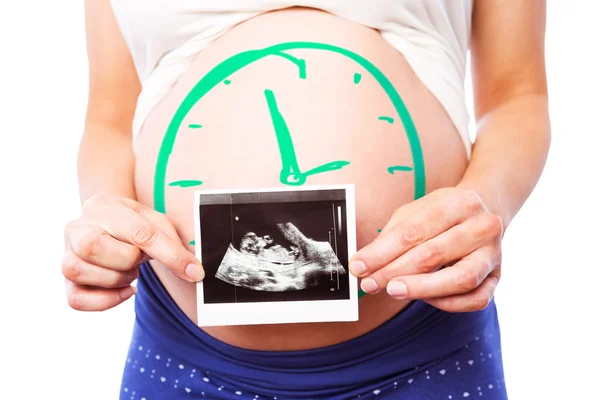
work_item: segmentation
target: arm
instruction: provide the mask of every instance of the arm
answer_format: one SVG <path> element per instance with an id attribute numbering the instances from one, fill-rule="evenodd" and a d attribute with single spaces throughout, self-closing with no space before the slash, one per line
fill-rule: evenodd
<path id="1" fill-rule="evenodd" d="M 472 40 L 471 46 L 475 113 L 477 124 L 477 133 L 470 164 L 459 187 L 473 189 L 480 195 L 489 209 L 501 217 L 505 229 L 517 213 L 536 185 L 545 164 L 550 144 L 550 126 L 548 112 L 548 97 L 546 80 L 544 46 L 546 6 L 544 0 L 513 0 L 509 1 L 475 1 Z"/>
<path id="2" fill-rule="evenodd" d="M 544 48 L 545 22 L 545 2 L 540 0 L 475 1 L 473 20 L 472 50 L 475 111 L 477 134 L 470 163 L 458 187 L 440 189 L 399 208 L 374 242 L 358 251 L 352 258 L 349 270 L 362 279 L 361 288 L 368 293 L 376 293 L 385 288 L 390 296 L 405 300 L 421 299 L 443 310 L 457 312 L 480 310 L 486 308 L 493 296 L 501 275 L 501 243 L 504 232 L 535 186 L 541 174 L 548 154 L 550 139 Z"/>
<path id="3" fill-rule="evenodd" d="M 78 160 L 80 195 L 83 208 L 80 217 L 65 227 L 65 248 L 61 267 L 65 280 L 68 304 L 76 310 L 99 311 L 111 308 L 130 298 L 135 292 L 132 282 L 137 278 L 139 264 L 151 258 L 164 264 L 175 276 L 193 283 L 204 278 L 204 271 L 197 258 L 183 246 L 174 227 L 166 216 L 135 201 L 134 176 L 135 157 L 133 153 L 131 125 L 140 86 L 132 60 L 116 23 L 108 0 L 86 0 L 85 7 L 90 79 L 88 106 L 83 137 L 81 141 Z"/>
<path id="4" fill-rule="evenodd" d="M 108 0 L 85 0 L 86 31 L 89 68 L 89 97 L 84 132 L 80 145 L 78 161 L 78 168 L 81 203 L 94 195 L 110 195 L 135 199 L 135 193 L 133 183 L 134 161 L 131 126 L 137 100 L 140 90 L 140 83 L 130 54 L 119 29 Z"/>

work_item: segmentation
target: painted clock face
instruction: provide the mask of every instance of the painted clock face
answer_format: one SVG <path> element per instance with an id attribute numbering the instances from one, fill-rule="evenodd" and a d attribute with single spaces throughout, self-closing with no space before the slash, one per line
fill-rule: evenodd
<path id="1" fill-rule="evenodd" d="M 260 133 L 252 126 L 243 127 L 243 132 L 230 132 L 230 124 L 223 128 L 218 126 L 218 121 L 210 120 L 211 95 L 216 91 L 234 87 L 241 73 L 271 59 L 284 64 L 296 83 L 307 82 L 317 67 L 310 64 L 310 57 L 301 58 L 297 55 L 323 51 L 332 57 L 342 58 L 353 72 L 348 78 L 348 86 L 367 85 L 386 101 L 387 107 L 374 118 L 374 123 L 388 125 L 401 124 L 405 137 L 386 138 L 372 138 L 381 143 L 390 143 L 386 156 L 379 157 L 377 168 L 369 167 L 369 174 L 362 173 L 363 182 L 370 180 L 385 181 L 383 185 L 396 186 L 398 181 L 386 181 L 400 175 L 404 181 L 411 181 L 414 200 L 425 194 L 425 168 L 421 146 L 416 128 L 403 100 L 388 78 L 366 58 L 346 49 L 318 42 L 287 42 L 265 48 L 238 53 L 222 62 L 205 74 L 186 95 L 170 121 L 161 143 L 155 167 L 153 194 L 154 207 L 158 212 L 170 213 L 180 209 L 179 196 L 172 191 L 190 190 L 190 199 L 195 189 L 257 187 L 281 185 L 290 187 L 325 183 L 328 177 L 340 176 L 354 168 L 361 168 L 360 154 L 363 149 L 356 146 L 350 151 L 347 143 L 337 135 L 338 145 L 327 141 L 324 134 L 301 124 L 297 110 L 290 111 L 290 103 L 302 103 L 311 108 L 310 94 L 302 101 L 290 102 L 287 96 L 298 91 L 257 81 L 256 96 L 251 99 L 233 98 L 231 109 L 239 110 L 229 117 L 241 122 L 248 113 L 260 114 Z M 394 141 L 408 141 L 409 152 L 399 159 L 394 157 Z M 327 119 L 326 110 L 314 111 L 323 108 L 324 103 L 312 108 L 311 120 Z M 186 148 L 185 166 L 176 156 L 180 148 Z M 189 156 L 190 146 L 197 150 L 197 161 Z M 329 89 L 321 86 L 314 95 L 318 96 Z M 344 96 L 338 94 L 331 98 L 344 101 Z M 210 140 L 203 140 L 204 135 L 212 135 Z M 194 134 L 193 145 L 187 138 Z M 268 132 L 264 132 L 263 126 L 269 126 Z M 262 179 L 248 178 L 252 174 Z M 374 135 L 371 131 L 364 135 Z"/>
<path id="2" fill-rule="evenodd" d="M 163 213 L 167 211 L 166 191 L 171 187 L 200 187 L 204 182 L 202 177 L 185 177 L 175 180 L 168 180 L 167 175 L 170 160 L 178 137 L 190 129 L 203 129 L 202 123 L 186 123 L 191 110 L 219 84 L 229 85 L 233 74 L 266 57 L 281 57 L 296 65 L 299 79 L 307 79 L 306 60 L 292 56 L 287 52 L 298 49 L 330 52 L 351 60 L 364 72 L 376 81 L 388 98 L 395 112 L 393 116 L 380 116 L 379 120 L 389 123 L 402 122 L 411 153 L 411 165 L 389 165 L 386 169 L 389 174 L 401 171 L 411 175 L 414 185 L 414 199 L 425 195 L 425 168 L 421 146 L 416 128 L 403 100 L 390 81 L 379 69 L 366 59 L 355 53 L 340 47 L 316 42 L 288 42 L 261 49 L 242 52 L 227 59 L 208 72 L 189 92 L 177 110 L 168 127 L 160 147 L 156 164 L 153 196 L 155 209 Z M 278 96 L 273 90 L 266 88 L 263 93 L 272 124 L 280 159 L 281 167 L 272 173 L 277 175 L 281 184 L 291 186 L 310 184 L 310 176 L 341 170 L 351 164 L 352 160 L 336 159 L 317 165 L 303 166 L 298 158 L 290 128 L 278 104 Z M 358 84 L 363 78 L 363 74 L 356 72 L 353 77 L 354 84 Z M 260 162 L 259 154 L 255 161 Z"/>

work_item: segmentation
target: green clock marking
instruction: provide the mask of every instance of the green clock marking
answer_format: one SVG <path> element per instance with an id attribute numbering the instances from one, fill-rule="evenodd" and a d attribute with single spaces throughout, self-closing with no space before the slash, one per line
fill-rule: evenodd
<path id="1" fill-rule="evenodd" d="M 190 246 L 191 245 L 195 245 L 196 244 L 195 240 L 190 240 L 192 241 L 189 241 Z"/>
<path id="2" fill-rule="evenodd" d="M 300 59 L 286 53 L 284 53 L 279 51 L 275 51 L 267 55 L 273 55 L 281 57 L 293 63 L 298 67 L 299 73 L 299 78 L 302 79 L 306 79 L 306 63 L 304 59 Z M 272 48 L 275 47 L 274 45 Z"/>
<path id="3" fill-rule="evenodd" d="M 385 121 L 391 124 L 395 123 L 394 122 L 394 119 L 392 117 L 384 116 L 380 116 L 378 119 L 378 120 Z"/>
<path id="4" fill-rule="evenodd" d="M 293 185 L 301 185 L 305 183 L 308 176 L 319 173 L 327 172 L 340 169 L 350 163 L 347 161 L 336 161 L 321 165 L 305 172 L 302 172 L 298 164 L 292 138 L 285 120 L 279 110 L 276 99 L 272 91 L 267 89 L 264 92 L 278 143 L 282 162 L 282 168 L 280 172 L 280 182 L 284 184 Z"/>
<path id="5" fill-rule="evenodd" d="M 185 188 L 190 187 L 198 186 L 202 185 L 203 182 L 198 180 L 178 180 L 180 181 L 175 181 L 170 183 L 169 186 L 177 186 Z"/>
<path id="6" fill-rule="evenodd" d="M 387 170 L 390 174 L 394 174 L 395 171 L 401 171 L 405 172 L 412 171 L 413 169 L 412 167 L 408 166 L 391 166 L 387 168 Z"/>
<path id="7" fill-rule="evenodd" d="M 226 79 L 224 81 L 225 86 L 226 85 L 230 85 L 231 81 L 232 80 Z"/>
<path id="8" fill-rule="evenodd" d="M 381 233 L 382 229 L 377 229 L 377 232 L 380 233 Z"/>
<path id="9" fill-rule="evenodd" d="M 354 80 L 353 78 L 354 84 L 358 84 L 361 80 L 362 76 L 360 73 L 355 73 L 354 76 Z"/>
<path id="10" fill-rule="evenodd" d="M 180 128 L 187 115 L 197 102 L 218 84 L 228 78 L 237 71 L 259 60 L 269 56 L 279 56 L 293 63 L 299 68 L 299 75 L 300 79 L 306 79 L 306 64 L 305 60 L 294 57 L 284 52 L 289 50 L 304 49 L 333 52 L 350 59 L 357 63 L 373 77 L 384 91 L 392 103 L 403 126 L 411 151 L 413 168 L 414 190 L 414 199 L 424 196 L 426 192 L 424 159 L 418 133 L 410 114 L 403 100 L 390 81 L 376 66 L 362 56 L 341 47 L 323 43 L 313 42 L 287 42 L 260 49 L 246 51 L 233 55 L 216 66 L 203 77 L 188 93 L 176 111 L 167 128 L 160 147 L 155 168 L 154 189 L 154 207 L 157 211 L 166 213 L 165 191 L 167 170 L 170 157 Z M 304 172 L 304 175 L 313 174 L 321 168 L 331 171 L 332 165 L 326 165 Z M 168 186 L 173 186 L 174 182 Z"/>
<path id="11" fill-rule="evenodd" d="M 202 125 L 198 124 L 189 124 L 188 127 L 192 129 L 198 129 L 202 128 Z"/>

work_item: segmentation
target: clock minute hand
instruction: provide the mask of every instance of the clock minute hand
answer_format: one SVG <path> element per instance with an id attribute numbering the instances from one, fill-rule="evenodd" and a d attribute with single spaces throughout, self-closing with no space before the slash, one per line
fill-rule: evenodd
<path id="1" fill-rule="evenodd" d="M 292 138 L 284 118 L 278 108 L 277 102 L 273 92 L 267 89 L 265 95 L 278 143 L 282 162 L 282 168 L 280 172 L 280 179 L 281 183 L 291 185 L 301 185 L 305 183 L 308 176 L 319 173 L 332 171 L 340 169 L 349 164 L 349 161 L 334 161 L 316 167 L 304 173 L 302 173 L 298 164 Z"/>
<path id="2" fill-rule="evenodd" d="M 296 185 L 301 185 L 306 181 L 306 177 L 302 173 L 298 164 L 296 155 L 292 139 L 286 122 L 279 110 L 273 91 L 267 89 L 264 92 L 278 143 L 282 164 L 282 168 L 280 174 L 280 181 L 285 184 Z"/>

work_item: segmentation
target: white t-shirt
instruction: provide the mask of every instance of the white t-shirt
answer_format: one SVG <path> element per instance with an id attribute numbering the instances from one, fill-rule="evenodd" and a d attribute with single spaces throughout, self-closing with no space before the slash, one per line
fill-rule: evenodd
<path id="1" fill-rule="evenodd" d="M 111 0 L 112 7 L 123 35 L 132 55 L 142 86 L 133 125 L 133 131 L 136 135 L 150 111 L 168 91 L 172 85 L 188 68 L 197 54 L 235 25 L 264 12 L 295 6 L 317 8 L 346 19 L 378 30 L 389 43 L 402 53 L 417 75 L 444 107 L 460 134 L 469 156 L 471 152 L 471 143 L 469 135 L 469 116 L 464 89 L 468 48 L 470 36 L 473 0 L 302 0 L 293 2 L 284 0 Z"/>

